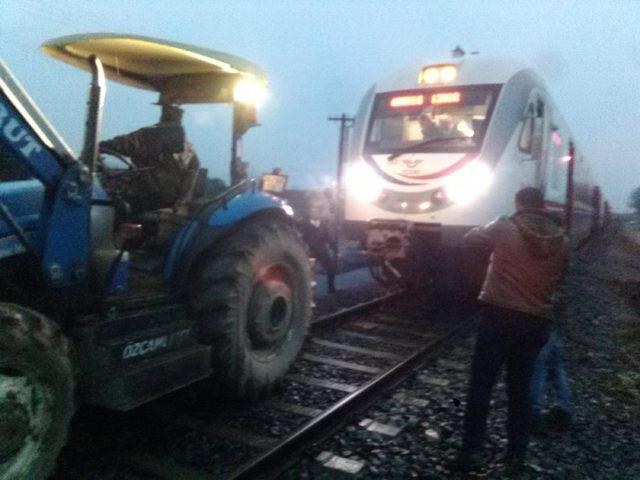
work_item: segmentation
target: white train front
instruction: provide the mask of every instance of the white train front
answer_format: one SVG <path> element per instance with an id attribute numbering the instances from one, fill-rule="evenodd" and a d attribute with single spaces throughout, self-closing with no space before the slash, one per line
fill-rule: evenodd
<path id="1" fill-rule="evenodd" d="M 454 257 L 462 243 L 464 233 L 471 228 L 513 211 L 513 199 L 517 190 L 525 186 L 536 186 L 544 192 L 547 206 L 564 216 L 570 203 L 569 217 L 574 238 L 583 238 L 599 220 L 599 189 L 595 187 L 587 164 L 577 146 L 573 157 L 569 156 L 570 132 L 538 74 L 510 59 L 486 58 L 474 55 L 408 69 L 378 82 L 365 94 L 355 120 L 343 184 L 345 199 L 345 225 L 347 232 L 364 239 L 374 260 L 378 259 L 386 277 L 399 275 L 402 261 L 413 263 L 412 255 Z"/>

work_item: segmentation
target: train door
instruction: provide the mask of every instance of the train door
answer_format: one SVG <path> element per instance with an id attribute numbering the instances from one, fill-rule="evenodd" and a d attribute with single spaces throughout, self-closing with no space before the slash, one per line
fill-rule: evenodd
<path id="1" fill-rule="evenodd" d="M 544 188 L 544 174 L 546 166 L 548 153 L 548 139 L 549 135 L 547 107 L 545 102 L 539 94 L 534 93 L 531 97 L 526 109 L 523 123 L 518 142 L 519 151 L 521 152 L 521 159 L 523 171 L 523 175 L 521 182 L 525 185 L 540 187 Z"/>
<path id="2" fill-rule="evenodd" d="M 545 178 L 545 198 L 556 208 L 562 208 L 566 200 L 566 196 L 568 165 L 568 148 L 569 134 L 558 123 L 552 122 L 550 127 L 551 135 L 551 141 L 548 148 L 548 156 L 546 173 Z"/>

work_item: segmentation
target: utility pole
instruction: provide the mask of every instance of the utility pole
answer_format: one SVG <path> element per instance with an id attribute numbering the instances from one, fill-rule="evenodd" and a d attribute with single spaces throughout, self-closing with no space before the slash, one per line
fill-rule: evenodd
<path id="1" fill-rule="evenodd" d="M 336 186 L 336 202 L 337 202 L 335 215 L 336 231 L 336 236 L 338 236 L 341 224 L 343 219 L 344 203 L 345 198 L 343 181 L 344 169 L 344 159 L 346 146 L 348 143 L 348 137 L 349 133 L 348 129 L 352 127 L 354 122 L 354 117 L 350 117 L 343 113 L 340 117 L 329 117 L 327 121 L 340 122 L 339 144 L 338 153 L 337 175 Z"/>
<path id="2" fill-rule="evenodd" d="M 569 140 L 569 160 L 567 172 L 566 200 L 565 205 L 565 226 L 568 236 L 571 232 L 574 207 L 574 180 L 575 148 L 573 140 Z"/>

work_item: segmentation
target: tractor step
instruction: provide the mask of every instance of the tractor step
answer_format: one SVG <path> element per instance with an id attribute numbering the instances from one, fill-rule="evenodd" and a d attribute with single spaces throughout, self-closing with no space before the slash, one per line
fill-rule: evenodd
<path id="1" fill-rule="evenodd" d="M 80 370 L 79 389 L 84 402 L 113 409 L 127 410 L 205 377 L 210 374 L 210 347 L 198 344 L 194 323 L 188 320 L 184 305 L 173 304 L 135 310 L 111 311 L 75 330 L 73 335 L 78 354 L 78 365 Z"/>

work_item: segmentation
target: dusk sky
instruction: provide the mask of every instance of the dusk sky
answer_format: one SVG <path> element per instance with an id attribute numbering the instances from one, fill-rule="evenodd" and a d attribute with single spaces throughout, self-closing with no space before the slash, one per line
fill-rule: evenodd
<path id="1" fill-rule="evenodd" d="M 270 81 L 270 97 L 259 113 L 261 126 L 249 131 L 245 140 L 245 159 L 251 163 L 251 173 L 257 175 L 279 165 L 290 177 L 291 188 L 327 187 L 335 176 L 338 126 L 326 120 L 331 114 L 354 113 L 364 93 L 376 80 L 406 66 L 425 64 L 445 58 L 456 45 L 488 55 L 512 55 L 533 65 L 542 75 L 604 190 L 616 209 L 625 209 L 630 189 L 640 185 L 640 128 L 637 123 L 640 112 L 640 36 L 640 2 L 604 1 L 536 1 L 532 2 L 472 1 L 248 1 L 112 0 L 88 1 L 3 0 L 0 9 L 0 55 L 75 152 L 80 151 L 88 75 L 41 53 L 38 46 L 52 37 L 87 32 L 121 32 L 159 37 L 237 54 L 262 66 Z M 187 108 L 185 127 L 209 175 L 228 179 L 231 116 L 229 107 L 207 105 Z M 157 122 L 156 95 L 109 82 L 102 135 L 103 139 Z"/>

